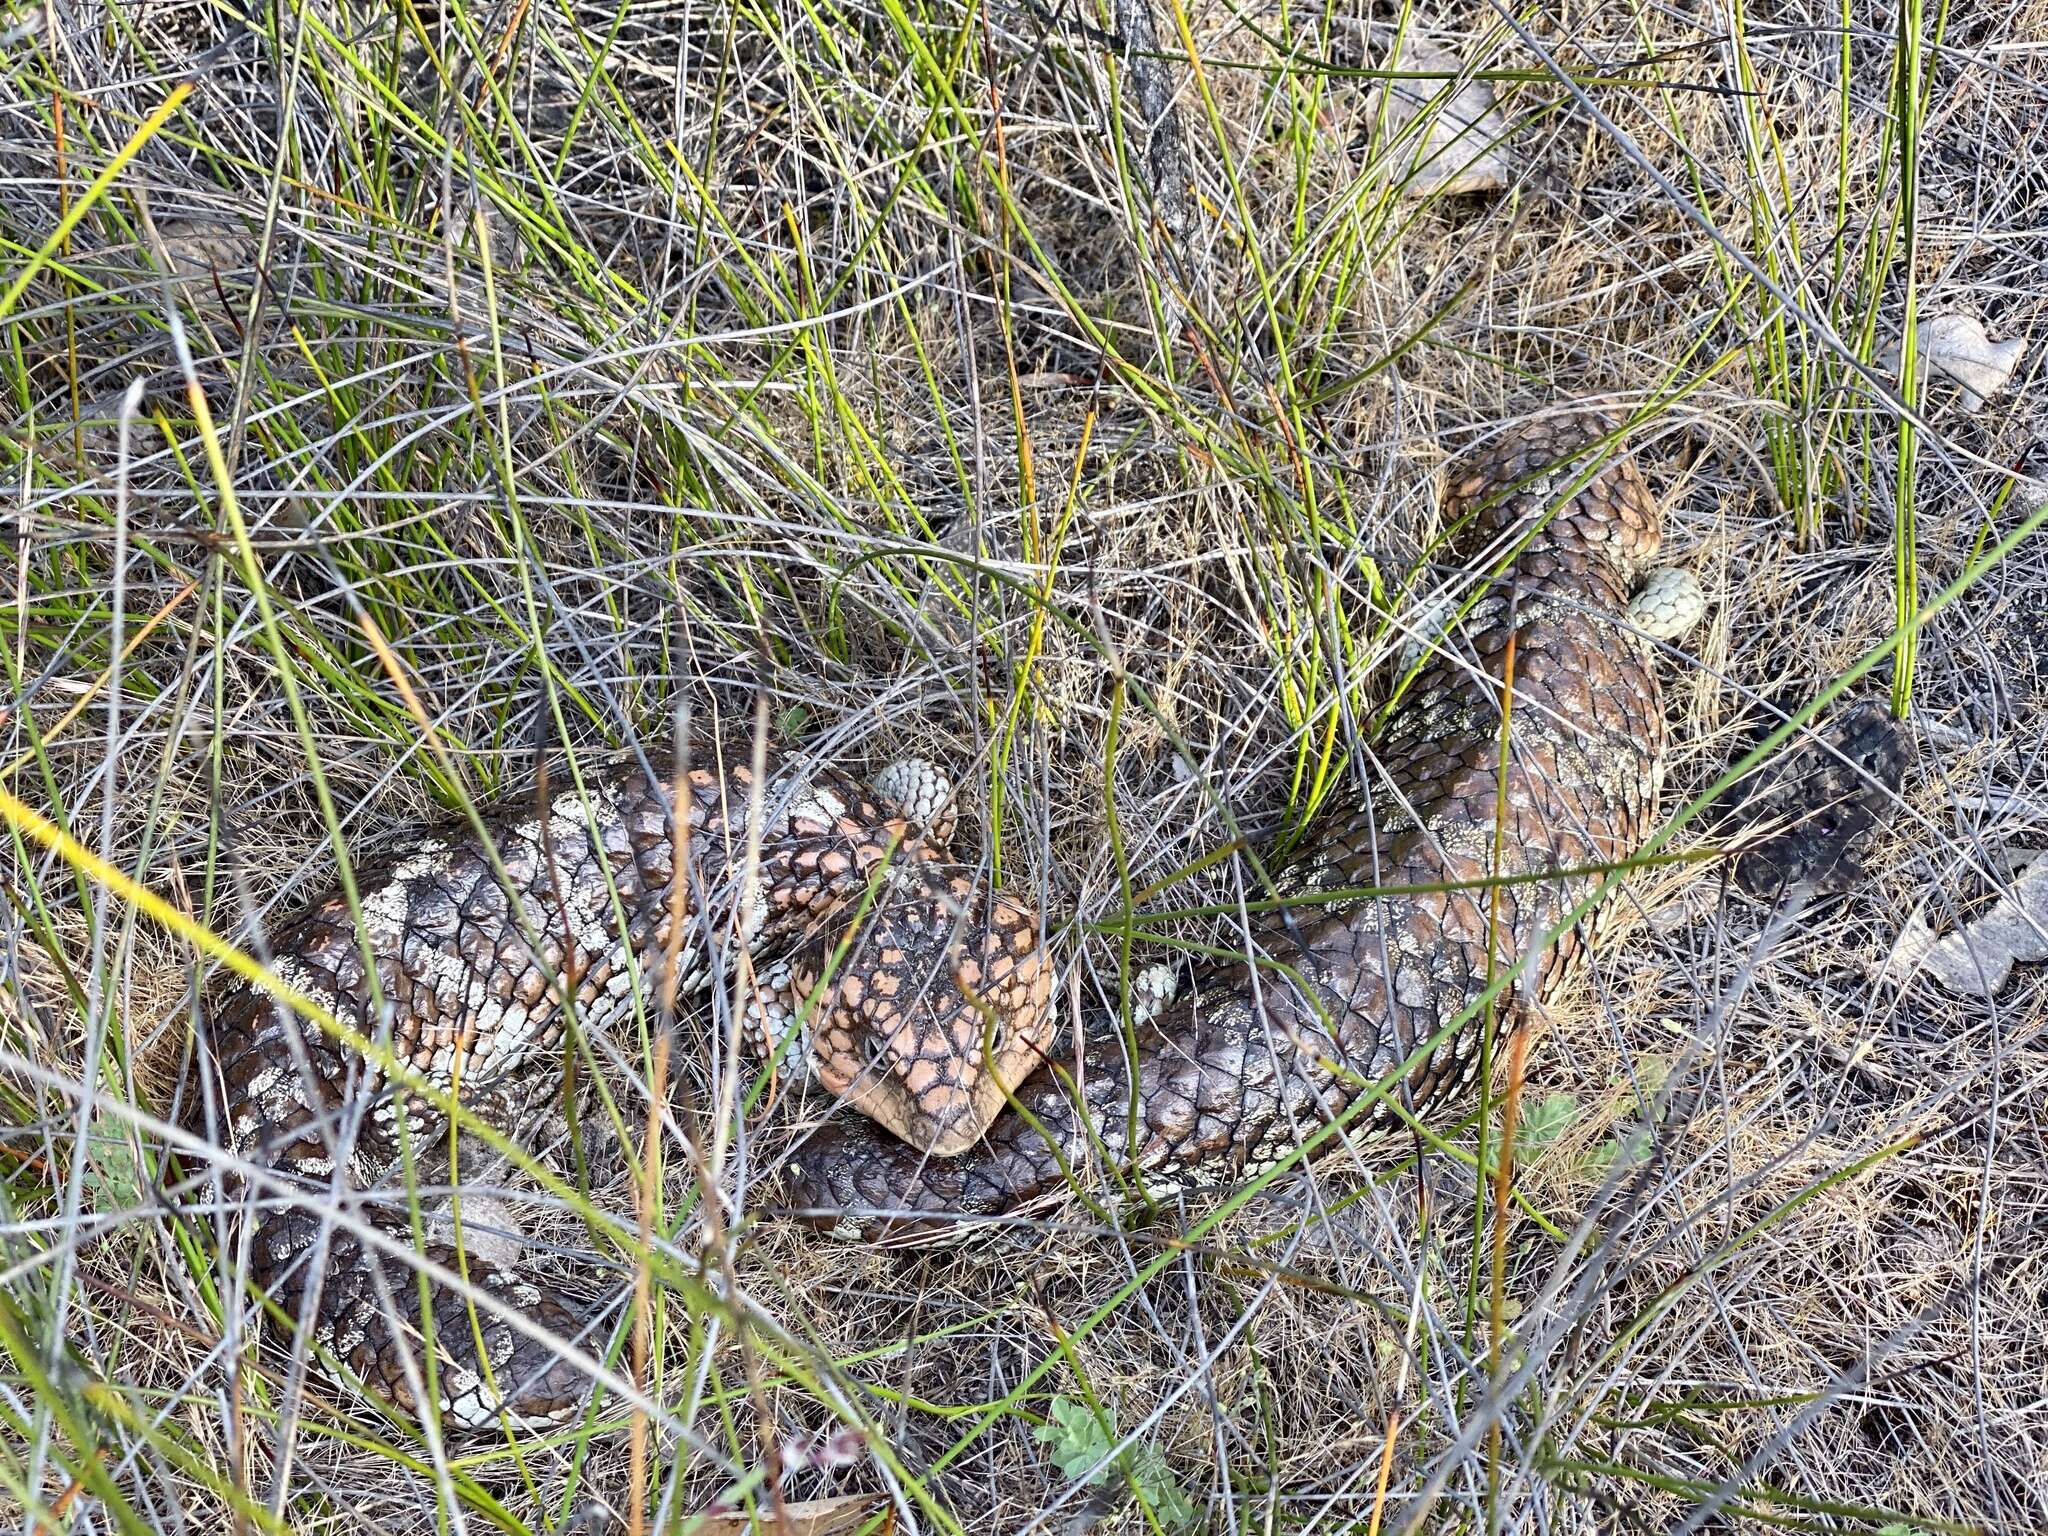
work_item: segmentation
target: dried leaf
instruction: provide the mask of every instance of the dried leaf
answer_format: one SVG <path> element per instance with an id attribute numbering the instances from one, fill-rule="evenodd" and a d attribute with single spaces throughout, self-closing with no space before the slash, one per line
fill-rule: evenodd
<path id="1" fill-rule="evenodd" d="M 1981 320 L 1965 313 L 1953 313 L 1925 319 L 1916 325 L 1917 353 L 1924 365 L 1959 385 L 1959 406 L 1967 413 L 1975 413 L 2009 382 L 2026 350 L 2024 338 L 1992 343 Z M 1886 356 L 1892 368 L 1898 367 L 1899 350 L 1895 343 Z"/>
<path id="2" fill-rule="evenodd" d="M 1409 198 L 1496 192 L 1508 187 L 1514 172 L 1507 151 L 1510 133 L 1488 82 L 1456 79 L 1466 66 L 1455 55 L 1411 33 L 1400 41 L 1399 52 L 1378 59 L 1375 67 L 1430 77 L 1387 80 L 1367 94 L 1364 121 L 1368 133 L 1385 135 L 1370 142 L 1392 157 L 1402 196 Z"/>
<path id="3" fill-rule="evenodd" d="M 750 1516 L 742 1512 L 701 1513 L 683 1527 L 697 1536 L 749 1536 L 753 1532 L 771 1530 L 791 1536 L 838 1536 L 858 1529 L 885 1508 L 887 1497 L 878 1493 L 862 1493 L 786 1503 L 782 1508 L 788 1519 L 778 1527 L 765 1516 Z"/>
<path id="4" fill-rule="evenodd" d="M 1907 921 L 1887 957 L 1883 975 L 1900 986 L 1923 972 L 1946 990 L 1959 995 L 1993 995 L 2005 985 L 2016 963 L 2048 959 L 2048 855 L 2035 857 L 1987 912 L 1945 936 L 1937 937 L 1919 910 Z"/>

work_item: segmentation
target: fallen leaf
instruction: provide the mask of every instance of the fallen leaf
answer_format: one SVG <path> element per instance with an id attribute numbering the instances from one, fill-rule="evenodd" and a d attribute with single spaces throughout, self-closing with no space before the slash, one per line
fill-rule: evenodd
<path id="1" fill-rule="evenodd" d="M 1404 198 L 1496 192 L 1508 187 L 1514 172 L 1507 151 L 1510 132 L 1488 81 L 1458 79 L 1466 65 L 1448 51 L 1411 33 L 1374 63 L 1377 68 L 1423 77 L 1386 80 L 1367 93 L 1361 125 L 1366 143 L 1390 158 Z"/>
<path id="2" fill-rule="evenodd" d="M 862 1524 L 881 1512 L 887 1504 L 886 1496 L 879 1493 L 861 1493 L 811 1500 L 789 1502 L 781 1507 L 788 1519 L 778 1526 L 766 1507 L 756 1516 L 736 1511 L 701 1514 L 684 1523 L 683 1530 L 694 1536 L 748 1536 L 755 1532 L 774 1532 L 776 1536 L 837 1536 L 859 1529 Z"/>
<path id="3" fill-rule="evenodd" d="M 1961 995 L 1993 995 L 2005 985 L 2016 963 L 2048 959 L 2048 855 L 2036 855 L 1986 913 L 1939 938 L 1917 909 L 1896 938 L 1884 966 L 1883 976 L 1899 986 L 1924 973 L 1949 992 Z"/>
<path id="4" fill-rule="evenodd" d="M 1959 405 L 1964 412 L 1974 414 L 2009 382 L 2025 352 L 2025 339 L 1991 342 L 1980 318 L 1963 313 L 1953 313 L 1924 319 L 1915 326 L 1917 357 L 1929 368 L 1959 385 Z M 1886 355 L 1889 367 L 1898 368 L 1899 348 L 1895 342 Z"/>

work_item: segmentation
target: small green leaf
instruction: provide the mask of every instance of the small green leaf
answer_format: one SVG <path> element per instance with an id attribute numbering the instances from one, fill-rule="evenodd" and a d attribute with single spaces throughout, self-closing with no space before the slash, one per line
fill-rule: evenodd
<path id="1" fill-rule="evenodd" d="M 84 1174 L 85 1187 L 90 1197 L 92 1209 L 100 1213 L 134 1210 L 142 1201 L 142 1178 L 129 1144 L 118 1129 L 109 1129 L 94 1137 Z"/>
<path id="2" fill-rule="evenodd" d="M 1161 1453 L 1155 1447 L 1145 1446 L 1138 1453 L 1134 1470 L 1134 1479 L 1147 1502 L 1167 1531 L 1190 1530 L 1196 1523 L 1196 1509 L 1173 1477 Z"/>
<path id="3" fill-rule="evenodd" d="M 777 736 L 787 742 L 800 739 L 810 717 L 808 707 L 798 704 L 785 709 L 778 718 Z"/>
<path id="4" fill-rule="evenodd" d="M 1529 1161 L 1561 1136 L 1578 1117 L 1578 1104 L 1574 1096 L 1564 1093 L 1556 1093 L 1548 1096 L 1521 1116 L 1516 1131 L 1516 1153 L 1519 1161 Z"/>
<path id="5" fill-rule="evenodd" d="M 1103 1462 L 1113 1443 L 1109 1431 L 1086 1404 L 1062 1396 L 1054 1399 L 1048 1408 L 1048 1422 L 1033 1429 L 1033 1437 L 1046 1444 L 1065 1477 L 1076 1480 L 1094 1469 L 1089 1485 L 1100 1486 L 1116 1468 L 1116 1464 Z M 1169 1532 L 1192 1530 L 1198 1513 L 1156 1446 L 1134 1446 L 1127 1455 L 1129 1482 Z"/>
<path id="6" fill-rule="evenodd" d="M 1046 1443 L 1054 1460 L 1068 1478 L 1078 1478 L 1106 1456 L 1112 1443 L 1094 1414 L 1085 1404 L 1062 1396 L 1054 1399 L 1049 1409 L 1049 1422 L 1033 1429 L 1034 1437 Z M 1090 1482 L 1099 1484 L 1107 1468 L 1101 1468 Z"/>
<path id="7" fill-rule="evenodd" d="M 1587 1153 L 1585 1161 L 1589 1171 L 1604 1177 L 1618 1162 L 1625 1166 L 1633 1166 L 1643 1161 L 1648 1155 L 1650 1143 L 1647 1132 L 1639 1128 L 1622 1132 L 1593 1148 Z"/>
<path id="8" fill-rule="evenodd" d="M 1664 1056 L 1649 1052 L 1635 1061 L 1632 1076 L 1625 1075 L 1619 1080 L 1638 1090 L 1645 1096 L 1653 1096 L 1659 1092 L 1668 1078 L 1671 1064 Z"/>

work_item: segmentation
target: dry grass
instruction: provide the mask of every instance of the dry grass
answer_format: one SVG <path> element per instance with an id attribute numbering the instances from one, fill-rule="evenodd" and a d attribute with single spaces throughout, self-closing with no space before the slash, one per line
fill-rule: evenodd
<path id="1" fill-rule="evenodd" d="M 1112 793 L 1134 887 L 1167 877 L 1245 825 L 1261 833 L 1348 789 L 1442 463 L 1501 422 L 1574 396 L 1645 414 L 1633 442 L 1718 610 L 1671 671 L 1673 808 L 1707 791 L 1760 727 L 1833 683 L 2034 514 L 2048 314 L 2048 14 L 2035 2 L 1926 14 L 1922 121 L 1897 132 L 1894 15 L 1880 10 L 1440 12 L 1434 29 L 1502 93 L 1521 179 L 1505 196 L 1403 202 L 1356 68 L 1385 58 L 1359 22 L 1277 3 L 1155 11 L 1197 207 L 1157 218 L 1138 91 L 1099 39 L 1130 6 L 802 5 L 450 5 L 439 13 L 291 3 L 253 29 L 197 3 L 0 17 L 0 242 L 38 270 L 0 322 L 8 414 L 5 786 L 111 864 L 225 935 L 324 880 L 328 850 L 462 797 L 522 793 L 535 743 L 662 742 L 678 695 L 743 719 L 762 680 L 780 728 L 859 768 L 916 748 L 954 766 L 1002 878 L 1039 892 L 1086 984 L 1115 993 L 1122 891 L 1103 810 Z M 801 1107 L 747 1127 L 721 1177 L 746 1222 L 708 1253 L 682 1125 L 716 1099 L 708 1052 L 684 1050 L 687 1105 L 667 1130 L 652 1508 L 680 1521 L 790 1445 L 786 1497 L 886 1490 L 900 1529 L 1164 1528 L 1162 1476 L 1218 1531 L 2048 1529 L 2042 968 L 1987 1003 L 1872 980 L 1909 910 L 1947 927 L 1979 903 L 2048 819 L 2048 544 L 2024 540 L 1926 623 L 1911 675 L 1882 662 L 1922 739 L 1899 819 L 1852 897 L 1775 915 L 1725 893 L 1712 860 L 1637 875 L 1625 926 L 1533 1061 L 1510 1262 L 1507 1388 L 1490 1394 L 1471 1151 L 1338 1153 L 1185 1245 L 1183 1212 L 1115 1233 L 1062 1221 L 931 1254 L 830 1246 L 775 1221 L 773 1168 Z M 563 1435 L 444 1454 L 320 1384 L 285 1426 L 253 1346 L 234 1389 L 146 1128 L 188 1032 L 194 957 L 95 882 L 17 837 L 6 856 L 0 1490 L 31 1528 L 205 1529 L 236 1501 L 249 1528 L 593 1530 L 631 1503 L 622 1411 Z M 2011 391 L 1974 417 L 1936 380 L 1905 432 L 1880 354 L 1913 311 L 1967 308 L 2035 345 Z M 1069 1480 L 1035 1433 L 1059 1400 L 1093 1403 L 1152 1470 L 1094 1488 Z M 545 1204 L 528 1216 L 534 1261 L 573 1274 L 591 1229 Z M 197 88 L 103 190 L 89 190 L 196 60 Z M 148 383 L 126 492 L 108 423 L 135 377 Z M 871 1453 L 807 1468 L 806 1439 L 851 1422 Z M 438 761 L 365 630 L 382 635 L 450 757 Z M 624 1148 L 593 1164 L 597 1205 L 629 1215 Z M 638 1046 L 619 1041 L 613 1085 L 634 1118 Z M 1228 865 L 1175 887 L 1176 904 L 1235 889 Z M 183 404 L 183 372 L 207 388 L 212 439 Z M 1131 684 L 1111 753 L 1112 656 Z"/>

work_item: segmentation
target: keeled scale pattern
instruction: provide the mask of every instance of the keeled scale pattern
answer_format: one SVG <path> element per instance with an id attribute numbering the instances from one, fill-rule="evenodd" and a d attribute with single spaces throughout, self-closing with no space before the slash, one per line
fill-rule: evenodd
<path id="1" fill-rule="evenodd" d="M 1654 818 L 1665 741 L 1661 694 L 1646 648 L 1622 623 L 1629 586 L 1657 553 L 1661 511 L 1631 461 L 1614 461 L 1561 504 L 1609 424 L 1582 414 L 1525 427 L 1452 476 L 1446 520 L 1464 522 L 1452 559 L 1502 576 L 1426 662 L 1377 746 L 1379 772 L 1367 802 L 1323 820 L 1278 880 L 1290 908 L 1265 920 L 1255 937 L 1271 966 L 1217 966 L 1140 1033 L 1134 1062 L 1114 1021 L 1100 1021 L 1082 1052 L 1080 1102 L 1067 1084 L 1042 1074 L 969 1156 L 933 1160 L 844 1115 L 800 1148 L 787 1177 L 792 1205 L 849 1233 L 937 1227 L 960 1217 L 1011 1211 L 1059 1194 L 1099 1160 L 1135 1173 L 1156 1192 L 1235 1180 L 1261 1169 L 1391 1071 L 1481 996 L 1493 966 L 1515 965 L 1595 886 L 1598 876 L 1576 873 L 1514 885 L 1486 886 L 1489 876 L 1548 875 L 1628 858 Z M 1398 1090 L 1417 1113 L 1467 1081 L 1477 1064 L 1477 1017 L 1424 1057 Z M 1502 1009 L 1503 1025 L 1515 1027 L 1576 965 L 1589 935 L 1569 930 L 1538 953 Z M 1502 780 L 1502 676 L 1514 638 L 1511 751 Z M 1469 887 L 1310 903 L 1316 892 L 1448 885 Z M 1381 1103 L 1365 1128 L 1384 1129 L 1396 1116 Z"/>
<path id="2" fill-rule="evenodd" d="M 670 944 L 677 852 L 667 790 L 628 764 L 576 794 L 557 795 L 545 816 L 503 817 L 486 826 L 504 875 L 467 827 L 356 867 L 362 929 L 338 893 L 268 934 L 276 974 L 362 1035 L 385 1039 L 400 1058 L 489 1117 L 510 1112 L 523 1080 L 548 1063 L 565 1035 L 569 987 L 583 1028 L 602 1032 L 647 997 Z M 837 954 L 840 998 L 821 1003 L 813 1032 L 836 1039 L 864 1063 L 865 1081 L 843 1085 L 897 1105 L 927 1089 L 932 1125 L 948 1130 L 961 1104 L 938 1104 L 920 1062 L 981 1038 L 991 1004 L 1011 1038 L 1013 1077 L 1035 1064 L 1051 1027 L 1036 915 L 1006 897 L 984 902 L 971 872 L 953 866 L 849 776 L 769 756 L 755 897 L 742 897 L 741 874 L 754 781 L 747 742 L 730 765 L 700 743 L 689 778 L 685 930 L 677 950 L 680 993 L 729 976 L 736 943 L 757 954 Z M 320 1205 L 331 1198 L 409 1245 L 404 1205 L 364 1199 L 398 1156 L 401 1112 L 428 1166 L 447 1129 L 418 1099 L 393 1095 L 361 1056 L 237 980 L 210 997 L 186 1122 L 299 1192 L 255 1208 L 251 1278 L 365 1381 L 403 1406 L 417 1407 L 399 1351 L 422 1345 L 419 1291 L 413 1271 L 325 1218 Z M 576 1410 L 589 1384 L 550 1347 L 480 1310 L 482 1357 L 460 1292 L 436 1283 L 428 1295 L 440 1352 L 440 1406 L 455 1426 L 554 1421 Z M 471 1255 L 468 1277 L 560 1337 L 575 1338 L 584 1320 L 539 1283 Z M 982 1054 L 954 1063 L 945 1083 L 985 1109 L 1003 1099 L 981 1080 Z M 890 992 L 884 1040 L 868 1045 L 876 1020 L 840 1006 L 863 983 Z M 785 1053 L 785 1070 L 804 1071 L 812 1059 L 804 1041 Z M 443 1243 L 427 1256 L 455 1270 L 458 1255 Z"/>

